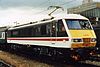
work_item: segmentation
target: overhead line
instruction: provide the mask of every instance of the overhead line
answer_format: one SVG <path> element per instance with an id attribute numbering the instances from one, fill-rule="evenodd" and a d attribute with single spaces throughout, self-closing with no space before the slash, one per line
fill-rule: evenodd
<path id="1" fill-rule="evenodd" d="M 48 2 L 50 1 L 48 0 L 46 1 L 45 1 L 42 3 L 38 5 L 41 6 L 47 3 Z"/>
<path id="2" fill-rule="evenodd" d="M 44 10 L 39 12 L 34 13 L 34 15 L 37 14 L 39 14 L 43 12 L 47 11 L 47 9 Z"/>
<path id="3" fill-rule="evenodd" d="M 76 1 L 77 0 L 73 0 L 69 1 L 58 5 L 60 6 L 69 5 L 67 4 L 74 2 L 72 1 Z M 49 10 L 47 9 L 39 12 L 33 13 L 35 14 L 39 14 L 43 12 L 48 11 Z M 43 5 L 48 2 L 50 1 L 48 0 L 40 4 L 40 7 L 43 3 Z"/>
<path id="4" fill-rule="evenodd" d="M 48 2 L 50 1 L 48 0 L 46 1 L 45 1 L 42 3 L 38 5 L 41 6 L 47 3 Z M 45 11 L 47 11 L 47 9 L 44 10 L 39 12 L 33 13 L 35 14 L 39 14 Z"/>
<path id="5" fill-rule="evenodd" d="M 59 5 L 61 6 L 66 5 L 68 2 L 68 4 L 74 1 L 72 0 L 61 4 Z M 74 0 L 75 1 L 77 0 Z"/>

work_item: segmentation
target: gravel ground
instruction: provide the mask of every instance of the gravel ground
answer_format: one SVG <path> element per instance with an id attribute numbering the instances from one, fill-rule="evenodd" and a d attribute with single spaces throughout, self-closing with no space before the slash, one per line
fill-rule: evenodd
<path id="1" fill-rule="evenodd" d="M 87 60 L 86 63 L 88 64 L 97 65 L 95 66 L 100 66 L 100 62 L 93 61 Z"/>
<path id="2" fill-rule="evenodd" d="M 87 60 L 80 63 L 92 64 L 90 65 L 95 65 L 100 67 L 100 54 L 98 54 L 90 58 L 90 60 Z"/>
<path id="3" fill-rule="evenodd" d="M 62 60 L 55 61 L 51 61 L 50 57 L 49 60 L 47 57 L 39 58 L 33 58 L 33 59 L 26 57 L 21 56 L 14 54 L 8 52 L 0 51 L 0 60 L 1 60 L 11 65 L 13 66 L 11 67 L 94 67 L 99 66 L 98 67 L 100 66 L 100 62 L 90 61 L 88 60 L 84 62 L 87 64 L 77 64 L 79 63 L 75 64 L 70 64 L 59 62 L 57 62 Z M 45 58 L 44 60 L 42 59 Z M 89 65 L 90 64 L 92 65 Z M 95 65 L 96 65 L 97 66 L 95 66 Z"/>
<path id="4" fill-rule="evenodd" d="M 6 52 L 0 51 L 0 59 L 6 62 L 7 63 L 11 64 L 12 66 L 19 67 L 54 67 L 52 65 L 48 65 L 43 63 L 41 63 L 35 60 L 34 61 L 32 60 L 27 59 L 23 57 L 20 57 L 16 55 Z"/>
<path id="5" fill-rule="evenodd" d="M 54 62 L 52 61 L 52 64 L 48 62 L 47 63 L 43 63 L 46 62 L 46 60 L 43 62 L 41 60 L 38 61 L 39 60 L 27 59 L 28 58 L 22 57 L 22 56 L 15 55 L 16 54 L 8 53 L 8 52 L 0 51 L 0 60 L 1 60 L 13 66 L 12 67 L 73 67 L 72 65 L 67 65 L 67 64 L 60 64 L 60 63 L 55 63 L 55 61 Z M 47 61 L 48 61 L 48 60 Z"/>

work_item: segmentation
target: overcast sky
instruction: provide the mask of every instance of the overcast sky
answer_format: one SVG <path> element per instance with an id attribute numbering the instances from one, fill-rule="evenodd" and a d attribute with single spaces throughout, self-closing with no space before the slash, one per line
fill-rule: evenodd
<path id="1" fill-rule="evenodd" d="M 83 0 L 0 0 L 0 26 L 13 25 L 14 25 L 14 21 L 15 23 L 16 21 L 21 24 L 22 23 L 26 23 L 34 21 L 40 19 L 44 17 L 47 17 L 45 16 L 49 13 L 54 9 L 51 9 L 47 10 L 48 7 L 51 6 L 55 5 L 63 7 L 65 10 L 66 13 L 67 11 L 66 12 L 67 8 L 68 8 L 80 5 L 82 1 Z M 96 1 L 100 2 L 100 0 L 93 0 Z M 57 10 L 61 12 L 63 10 Z"/>

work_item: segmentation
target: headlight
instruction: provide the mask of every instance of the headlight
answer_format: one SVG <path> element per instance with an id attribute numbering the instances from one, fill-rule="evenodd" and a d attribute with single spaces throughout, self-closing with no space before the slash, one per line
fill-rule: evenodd
<path id="1" fill-rule="evenodd" d="M 96 42 L 96 38 L 91 38 L 91 42 Z"/>
<path id="2" fill-rule="evenodd" d="M 82 42 L 82 39 L 72 39 L 72 42 Z"/>

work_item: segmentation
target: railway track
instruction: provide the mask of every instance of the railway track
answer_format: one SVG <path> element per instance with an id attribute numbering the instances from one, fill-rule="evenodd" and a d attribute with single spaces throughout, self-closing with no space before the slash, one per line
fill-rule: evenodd
<path id="1" fill-rule="evenodd" d="M 29 60 L 26 60 L 27 62 L 31 59 L 35 64 L 36 61 L 40 63 L 37 64 L 41 65 L 41 63 L 43 63 L 47 65 L 49 67 L 100 67 L 100 54 L 93 55 L 88 58 L 87 60 L 76 62 L 67 61 L 62 59 L 58 60 L 60 59 L 56 59 L 48 56 L 37 55 L 33 55 L 35 54 L 31 52 L 30 53 L 26 51 L 22 52 L 24 51 L 21 52 L 20 50 L 20 52 L 15 50 L 16 51 L 11 50 L 7 51 L 9 50 L 2 50 L 12 54 L 20 57 L 23 57 Z M 45 67 L 44 65 L 43 67 Z"/>
<path id="2" fill-rule="evenodd" d="M 29 58 L 33 58 L 33 61 L 35 59 L 41 62 L 52 65 L 55 67 L 66 67 L 69 65 L 69 66 L 74 67 L 100 67 L 100 54 L 98 54 L 96 55 L 90 56 L 89 59 L 85 60 L 86 61 L 73 62 L 60 59 L 61 60 L 57 59 L 52 58 L 54 59 L 50 58 L 52 57 L 44 56 L 39 57 L 38 55 L 38 58 L 36 58 L 37 56 L 34 57 L 34 58 L 31 56 L 26 56 Z M 26 53 L 24 56 L 27 55 Z M 66 66 L 66 65 L 67 65 L 67 66 Z"/>
<path id="3" fill-rule="evenodd" d="M 84 61 L 80 61 L 79 63 L 81 63 L 93 65 L 100 67 L 100 54 L 95 54 L 97 55 L 90 56 L 88 59 Z"/>
<path id="4" fill-rule="evenodd" d="M 96 54 L 98 55 L 91 56 L 89 59 L 93 61 L 97 61 L 100 62 L 100 54 Z"/>
<path id="5" fill-rule="evenodd" d="M 37 55 L 39 56 L 35 55 L 33 56 L 32 54 L 25 52 L 27 53 L 13 53 L 15 54 L 19 56 L 20 56 L 30 59 L 38 61 L 41 63 L 44 63 L 50 65 L 50 67 L 53 67 L 51 66 L 56 67 L 69 67 L 67 66 L 72 67 L 100 67 L 100 54 L 94 55 L 90 57 L 86 60 L 77 62 L 73 62 L 69 61 L 69 62 L 65 60 L 60 59 L 59 61 L 59 59 L 55 59 L 51 57 L 45 56 L 41 56 Z"/>
<path id="6" fill-rule="evenodd" d="M 0 60 L 0 67 L 13 67 L 13 66 L 9 64 L 4 62 L 5 61 Z"/>
<path id="7" fill-rule="evenodd" d="M 59 59 L 57 59 L 56 60 L 51 58 L 51 57 L 48 57 L 48 56 L 37 56 L 37 55 L 32 55 L 32 54 L 26 52 L 26 53 L 20 53 L 20 52 L 10 52 L 10 54 L 15 55 L 15 56 L 22 57 L 26 59 L 24 60 L 25 62 L 30 62 L 29 60 L 33 61 L 31 62 L 33 64 L 34 63 L 34 66 L 36 64 L 36 65 L 39 65 L 41 67 L 42 65 L 43 67 L 100 67 L 100 61 L 96 60 L 95 59 L 93 60 L 93 59 L 91 59 L 91 58 L 95 58 L 98 59 L 100 57 L 99 55 L 94 56 L 90 57 L 90 59 L 84 61 L 74 62 L 73 64 L 72 62 L 69 61 L 69 62 L 68 61 L 67 62 L 65 60 L 59 60 Z M 32 67 L 33 65 L 30 64 L 30 66 L 29 67 Z M 15 60 L 19 58 L 15 57 L 16 59 Z M 9 53 L 9 52 L 6 52 Z M 8 56 L 8 57 L 10 57 Z M 20 59 L 21 60 L 21 58 Z M 10 56 L 11 56 L 11 55 Z M 13 57 L 14 58 L 14 57 Z M 23 60 L 23 59 L 22 59 Z M 37 66 L 38 67 L 38 66 Z"/>

